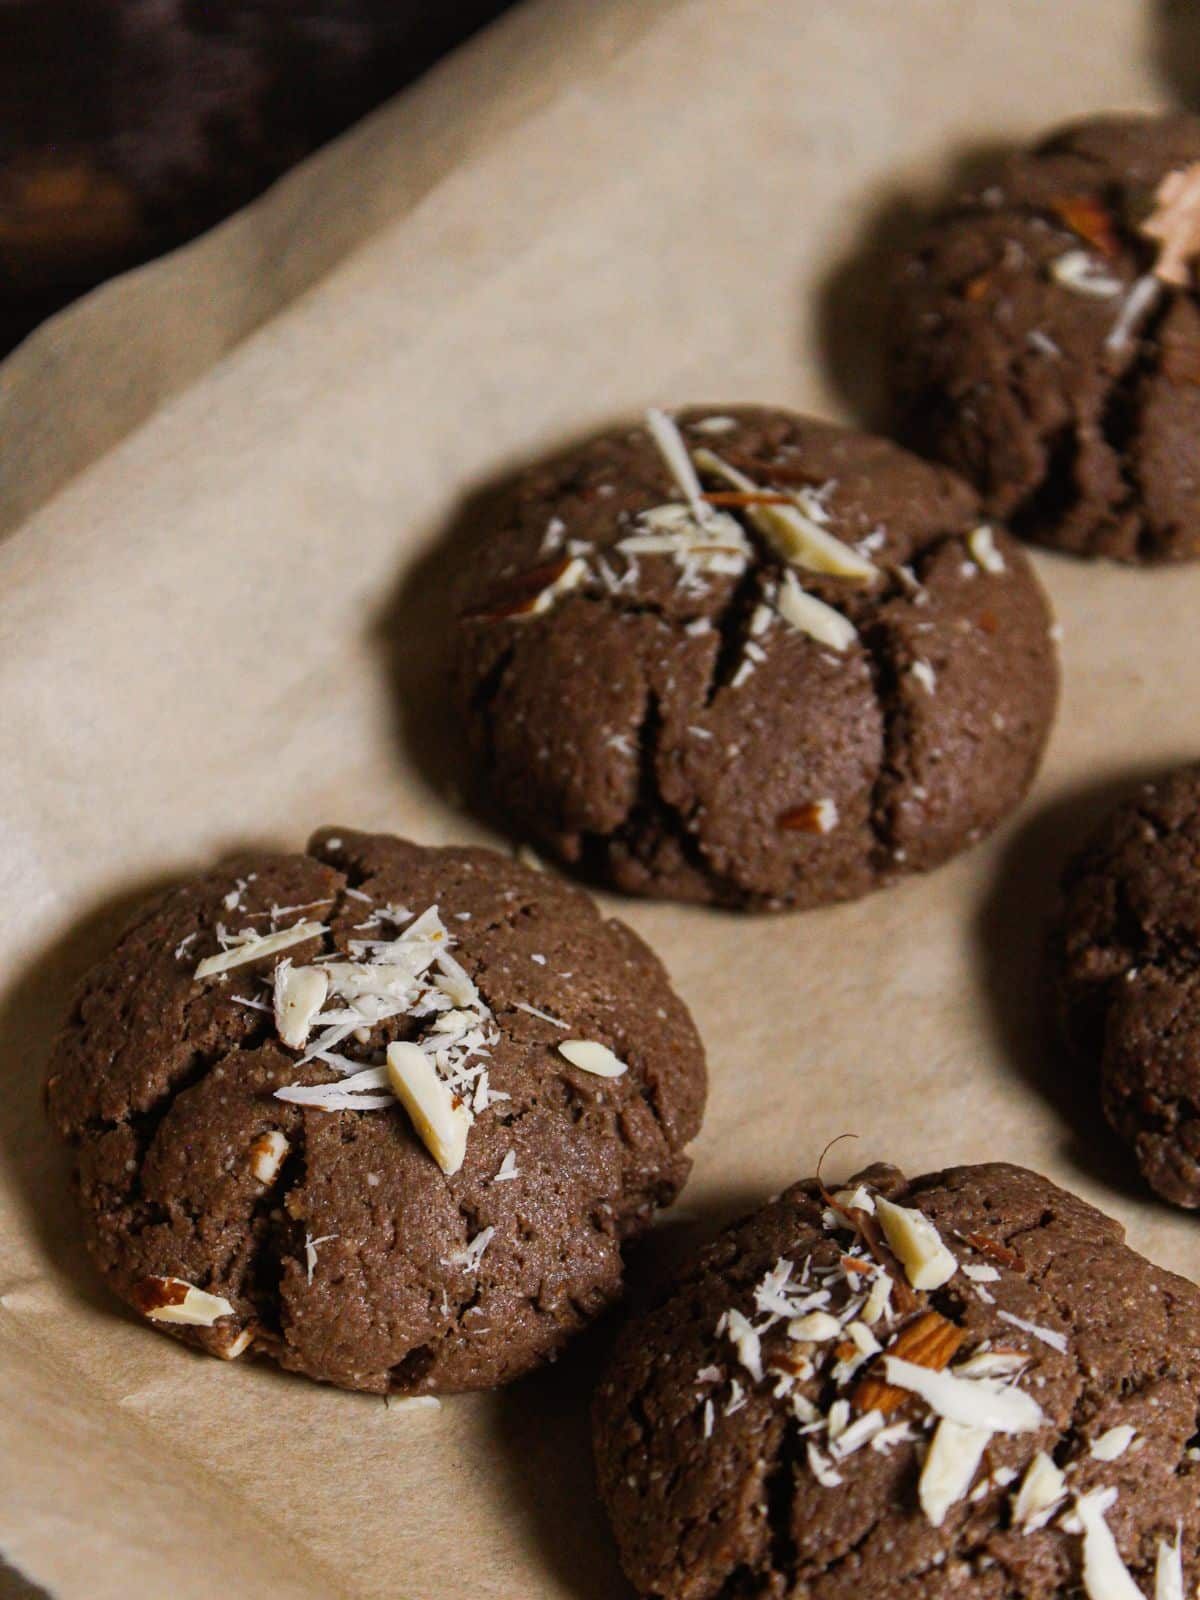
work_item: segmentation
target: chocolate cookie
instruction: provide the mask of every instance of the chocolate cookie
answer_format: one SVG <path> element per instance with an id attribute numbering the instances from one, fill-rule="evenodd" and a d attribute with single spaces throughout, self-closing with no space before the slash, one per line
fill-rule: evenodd
<path id="1" fill-rule="evenodd" d="M 990 185 L 964 195 L 934 224 L 900 266 L 891 323 L 891 379 L 900 436 L 913 447 L 956 468 L 981 487 L 988 514 L 1006 519 L 1014 533 L 1069 551 L 1133 562 L 1180 560 L 1200 554 L 1200 477 L 1194 441 L 1200 428 L 1200 318 L 1194 262 L 1200 249 L 1200 117 L 1101 117 L 1068 127 L 1002 165 Z"/>
<path id="2" fill-rule="evenodd" d="M 803 1596 L 807 1600 L 931 1600 L 968 1593 L 983 1600 L 1049 1600 L 1074 1594 L 1102 1600 L 1191 1596 L 1200 1577 L 1200 1291 L 1128 1250 L 1120 1225 L 1035 1173 L 992 1163 L 907 1180 L 892 1167 L 873 1167 L 831 1197 L 814 1182 L 798 1184 L 707 1248 L 662 1305 L 625 1329 L 593 1410 L 598 1476 L 627 1573 L 640 1594 L 662 1600 Z"/>
<path id="3" fill-rule="evenodd" d="M 424 848 L 391 837 L 322 831 L 303 855 L 249 855 L 150 904 L 83 984 L 54 1052 L 47 1094 L 53 1124 L 72 1147 L 87 1240 L 109 1284 L 157 1326 L 224 1358 L 259 1350 L 291 1369 L 350 1388 L 410 1395 L 502 1384 L 546 1359 L 621 1292 L 623 1243 L 675 1197 L 690 1168 L 684 1148 L 699 1127 L 705 1091 L 703 1051 L 689 1016 L 654 955 L 620 921 L 604 920 L 581 892 L 485 849 Z"/>
<path id="4" fill-rule="evenodd" d="M 460 589 L 456 640 L 458 693 L 489 789 L 521 827 L 560 858 L 629 892 L 756 909 L 815 905 L 855 897 L 902 873 L 931 868 L 981 836 L 1018 802 L 1033 777 L 1053 714 L 1057 673 L 1047 603 L 1026 560 L 1004 532 L 981 524 L 976 496 L 963 482 L 881 440 L 777 410 L 649 412 L 646 425 L 610 432 L 522 476 L 488 521 Z"/>
<path id="5" fill-rule="evenodd" d="M 1098 1070 L 1105 1113 L 1116 1132 L 1132 1147 L 1145 1178 L 1162 1197 L 1184 1207 L 1200 1207 L 1200 766 L 1190 767 L 1143 788 L 1113 813 L 1063 874 L 1063 906 L 1052 944 L 1059 1017 L 1082 1072 L 1091 1078 Z"/>

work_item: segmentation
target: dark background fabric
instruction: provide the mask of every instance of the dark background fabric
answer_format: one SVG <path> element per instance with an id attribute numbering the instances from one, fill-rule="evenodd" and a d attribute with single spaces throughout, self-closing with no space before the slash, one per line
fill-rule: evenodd
<path id="1" fill-rule="evenodd" d="M 370 109 L 507 6 L 509 0 L 0 0 L 0 354 L 14 344 L 42 318 L 97 282 L 194 236 L 258 194 L 284 171 Z"/>

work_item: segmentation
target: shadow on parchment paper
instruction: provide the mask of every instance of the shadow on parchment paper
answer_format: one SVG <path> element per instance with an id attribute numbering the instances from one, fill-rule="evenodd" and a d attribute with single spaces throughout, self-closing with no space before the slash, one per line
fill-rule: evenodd
<path id="1" fill-rule="evenodd" d="M 0 998 L 0 1150 L 24 1214 L 23 1225 L 38 1242 L 47 1271 L 62 1282 L 69 1292 L 110 1313 L 118 1312 L 119 1303 L 105 1291 L 84 1246 L 69 1185 L 67 1156 L 47 1122 L 42 1093 L 52 1041 L 66 1017 L 70 995 L 87 969 L 109 951 L 138 905 L 176 881 L 158 878 L 108 898 L 76 922 L 68 932 L 29 963 Z"/>
<path id="2" fill-rule="evenodd" d="M 1150 0 L 1152 11 L 1152 56 L 1157 69 L 1169 89 L 1191 110 L 1200 110 L 1200 0 Z"/>
<path id="3" fill-rule="evenodd" d="M 464 497 L 425 551 L 401 575 L 385 605 L 372 624 L 372 632 L 383 659 L 391 695 L 396 738 L 428 787 L 456 810 L 465 811 L 503 832 L 503 823 L 475 778 L 475 768 L 453 698 L 452 624 L 454 591 L 478 541 L 478 529 L 489 521 L 514 481 L 515 472 L 494 477 Z"/>
<path id="4" fill-rule="evenodd" d="M 664 1214 L 645 1239 L 630 1248 L 627 1259 L 627 1302 L 572 1342 L 555 1364 L 490 1397 L 497 1461 L 514 1490 L 531 1539 L 562 1584 L 577 1600 L 625 1600 L 634 1593 L 620 1572 L 616 1549 L 596 1488 L 592 1459 L 590 1404 L 625 1316 L 659 1300 L 670 1277 L 721 1229 L 766 1202 L 765 1192 L 737 1190 L 703 1207 L 688 1206 L 686 1190 L 681 1204 Z"/>
<path id="5" fill-rule="evenodd" d="M 1130 771 L 1076 788 L 1025 821 L 1006 848 L 973 925 L 981 977 L 989 1002 L 993 1030 L 1000 1048 L 1031 1089 L 1046 1102 L 1061 1122 L 1063 1152 L 1080 1172 L 1127 1197 L 1146 1200 L 1151 1193 L 1140 1178 L 1134 1156 L 1110 1128 L 1101 1109 L 1098 1073 L 1074 1062 L 1058 1032 L 1050 994 L 1048 944 L 1058 901 L 1058 884 L 1063 868 L 1111 809 L 1134 793 L 1141 784 L 1164 776 L 1164 768 Z"/>
<path id="6" fill-rule="evenodd" d="M 899 258 L 915 245 L 930 220 L 960 192 L 986 182 L 1013 147 L 1007 143 L 993 141 L 970 145 L 956 154 L 936 189 L 919 193 L 899 185 L 887 186 L 872 196 L 848 195 L 846 204 L 860 209 L 864 219 L 853 245 L 816 288 L 814 312 L 820 356 L 827 376 L 852 419 L 862 427 L 887 434 L 889 428 L 885 357 L 891 284 Z"/>
<path id="7" fill-rule="evenodd" d="M 87 970 L 109 953 L 137 910 L 150 899 L 182 882 L 185 873 L 148 878 L 105 898 L 77 920 L 65 934 L 38 954 L 0 996 L 0 1157 L 22 1213 L 23 1226 L 36 1241 L 46 1268 L 69 1292 L 112 1315 L 133 1317 L 104 1287 L 83 1243 L 70 1188 L 68 1156 L 50 1127 L 44 1110 L 43 1091 L 52 1042 L 67 1016 L 71 994 Z M 214 863 L 251 851 L 280 848 L 260 840 L 231 845 L 213 858 Z"/>

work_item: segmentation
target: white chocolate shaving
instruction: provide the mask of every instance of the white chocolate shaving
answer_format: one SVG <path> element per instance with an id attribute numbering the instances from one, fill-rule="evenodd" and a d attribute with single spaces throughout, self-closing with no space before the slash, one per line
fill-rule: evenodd
<path id="1" fill-rule="evenodd" d="M 990 574 L 998 575 L 1006 572 L 1006 564 L 1002 555 L 996 545 L 993 532 L 989 525 L 980 525 L 969 534 L 966 542 L 971 555 L 977 565 Z"/>
<path id="2" fill-rule="evenodd" d="M 1130 1424 L 1119 1424 L 1108 1430 L 1090 1444 L 1090 1454 L 1096 1459 L 1109 1462 L 1119 1459 L 1128 1449 L 1136 1435 L 1136 1431 Z"/>
<path id="3" fill-rule="evenodd" d="M 1000 1319 L 1026 1332 L 1048 1346 L 1060 1352 L 1067 1351 L 1067 1338 L 1062 1332 L 1029 1321 L 1009 1312 L 1002 1310 L 997 1313 Z"/>
<path id="4" fill-rule="evenodd" d="M 605 1078 L 616 1078 L 625 1074 L 628 1068 L 610 1049 L 597 1041 L 577 1039 L 568 1039 L 560 1042 L 557 1047 L 561 1055 L 574 1066 L 588 1073 Z"/>
<path id="5" fill-rule="evenodd" d="M 387 1075 L 393 1091 L 406 1110 L 417 1133 L 443 1172 L 450 1176 L 460 1169 L 465 1155 L 467 1136 L 473 1120 L 470 1110 L 439 1075 L 426 1053 L 416 1044 L 394 1041 L 387 1048 Z"/>
<path id="6" fill-rule="evenodd" d="M 714 510 L 702 498 L 702 487 L 686 445 L 675 422 L 659 408 L 650 408 L 646 413 L 646 426 L 666 465 L 688 504 L 694 518 L 701 523 L 711 520 Z"/>
<path id="7" fill-rule="evenodd" d="M 252 934 L 227 949 L 201 961 L 195 970 L 194 978 L 199 981 L 266 957 L 318 936 L 328 930 L 324 924 L 304 921 L 278 932 L 262 936 Z"/>
<path id="8" fill-rule="evenodd" d="M 1032 1396 L 1020 1389 L 1007 1387 L 988 1379 L 962 1379 L 947 1371 L 934 1371 L 894 1356 L 884 1356 L 886 1378 L 892 1385 L 919 1395 L 938 1416 L 968 1426 L 1006 1434 L 1035 1431 L 1043 1421 L 1042 1411 Z"/>
<path id="9" fill-rule="evenodd" d="M 273 991 L 273 1005 L 276 1029 L 281 1040 L 292 1049 L 303 1049 L 307 1041 L 312 1022 L 323 1006 L 328 995 L 329 977 L 325 970 L 315 966 L 293 967 L 289 958 L 285 958 L 275 969 Z"/>
<path id="10" fill-rule="evenodd" d="M 510 620 L 524 620 L 544 613 L 550 609 L 561 596 L 580 586 L 587 577 L 588 569 L 586 561 L 579 557 L 573 557 L 554 580 L 538 593 L 530 606 L 514 613 Z"/>
<path id="11" fill-rule="evenodd" d="M 789 625 L 807 634 L 818 642 L 838 652 L 843 652 L 858 639 L 857 630 L 852 622 L 831 606 L 804 591 L 793 572 L 785 573 L 775 604 L 779 614 Z"/>
<path id="12" fill-rule="evenodd" d="M 936 1228 L 919 1210 L 900 1206 L 880 1196 L 877 1201 L 877 1214 L 888 1245 L 904 1267 L 911 1286 L 920 1291 L 928 1291 L 941 1287 L 953 1277 L 958 1266 L 955 1256 L 945 1245 Z"/>
<path id="13" fill-rule="evenodd" d="M 1104 1508 L 1112 1502 L 1109 1494 L 1093 1493 L 1077 1498 L 1075 1505 L 1076 1514 L 1083 1531 L 1083 1579 L 1085 1591 L 1090 1600 L 1145 1600 L 1124 1563 L 1104 1516 Z"/>
<path id="14" fill-rule="evenodd" d="M 212 1327 L 219 1318 L 234 1315 L 234 1308 L 227 1298 L 209 1293 L 177 1278 L 167 1277 L 149 1280 L 172 1290 L 184 1289 L 185 1293 L 177 1301 L 148 1310 L 145 1314 L 151 1320 L 175 1324 Z"/>
<path id="15" fill-rule="evenodd" d="M 989 1430 L 971 1427 L 943 1419 L 937 1424 L 919 1480 L 918 1499 L 927 1519 L 932 1526 L 941 1528 L 949 1508 L 968 1494 L 984 1452 L 993 1435 Z"/>
<path id="16" fill-rule="evenodd" d="M 1044 1525 L 1066 1496 L 1067 1486 L 1063 1473 L 1045 1451 L 1039 1451 L 1032 1458 L 1013 1502 L 1013 1521 L 1026 1532 L 1031 1532 Z"/>
<path id="17" fill-rule="evenodd" d="M 874 583 L 880 570 L 871 562 L 823 528 L 797 506 L 753 502 L 745 508 L 746 516 L 784 559 L 812 571 L 855 580 L 860 583 Z M 761 487 L 746 475 L 707 448 L 701 447 L 693 454 L 696 466 L 744 494 L 762 493 Z"/>
<path id="18" fill-rule="evenodd" d="M 756 1382 L 761 1382 L 763 1375 L 761 1344 L 758 1334 L 745 1316 L 737 1310 L 731 1310 L 726 1317 L 726 1335 L 735 1348 L 739 1360 Z"/>
<path id="19" fill-rule="evenodd" d="M 1162 1540 L 1158 1543 L 1155 1578 L 1154 1600 L 1186 1600 L 1181 1548 L 1182 1533 L 1181 1529 L 1173 1546 Z"/>
<path id="20" fill-rule="evenodd" d="M 790 1340 L 802 1342 L 824 1342 L 838 1337 L 842 1330 L 840 1321 L 830 1314 L 822 1311 L 815 1311 L 791 1320 L 786 1331 Z"/>
<path id="21" fill-rule="evenodd" d="M 1090 297 L 1109 298 L 1122 293 L 1123 282 L 1107 271 L 1101 263 L 1086 250 L 1073 249 L 1059 256 L 1051 264 L 1050 271 L 1054 279 L 1073 292 Z"/>

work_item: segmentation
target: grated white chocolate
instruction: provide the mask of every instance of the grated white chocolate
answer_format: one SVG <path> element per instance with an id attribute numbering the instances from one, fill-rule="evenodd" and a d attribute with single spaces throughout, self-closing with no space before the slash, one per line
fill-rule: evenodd
<path id="1" fill-rule="evenodd" d="M 418 1135 L 443 1172 L 449 1177 L 461 1168 L 465 1155 L 467 1138 L 473 1119 L 472 1113 L 438 1073 L 426 1053 L 416 1043 L 392 1042 L 387 1049 L 387 1076 L 394 1093 L 404 1107 Z"/>
<path id="2" fill-rule="evenodd" d="M 1053 278 L 1074 293 L 1095 298 L 1110 298 L 1121 293 L 1124 287 L 1122 280 L 1110 273 L 1098 259 L 1084 249 L 1072 249 L 1059 256 L 1051 263 L 1050 271 Z"/>
<path id="3" fill-rule="evenodd" d="M 1116 1498 L 1116 1492 L 1110 1490 L 1090 1493 L 1079 1497 L 1075 1503 L 1075 1513 L 1083 1532 L 1083 1584 L 1089 1600 L 1145 1600 L 1122 1559 L 1104 1514 Z"/>
<path id="4" fill-rule="evenodd" d="M 287 929 L 264 935 L 248 930 L 235 936 L 227 948 L 201 961 L 195 970 L 194 979 L 200 981 L 278 953 L 295 945 L 317 937 L 328 930 L 324 924 L 303 920 Z M 218 936 L 225 930 L 218 928 Z"/>
<path id="5" fill-rule="evenodd" d="M 939 1288 L 953 1277 L 958 1267 L 957 1259 L 943 1242 L 935 1226 L 919 1210 L 900 1206 L 880 1196 L 877 1201 L 877 1214 L 888 1245 L 900 1261 L 913 1288 L 923 1292 Z"/>
<path id="6" fill-rule="evenodd" d="M 568 1039 L 559 1042 L 557 1047 L 559 1052 L 566 1060 L 579 1069 L 593 1075 L 605 1078 L 617 1078 L 625 1074 L 629 1068 L 608 1047 L 597 1041 L 580 1039 Z"/>
<path id="7" fill-rule="evenodd" d="M 966 541 L 970 554 L 978 566 L 992 575 L 1000 575 L 1006 571 L 1006 563 L 995 542 L 993 531 L 987 524 L 978 527 L 969 534 Z"/>
<path id="8" fill-rule="evenodd" d="M 1126 1452 L 1136 1436 L 1136 1431 L 1130 1424 L 1120 1424 L 1111 1428 L 1092 1442 L 1089 1448 L 1091 1456 L 1102 1461 L 1109 1462 L 1117 1460 Z"/>
<path id="9" fill-rule="evenodd" d="M 991 1379 L 963 1379 L 948 1371 L 936 1371 L 888 1354 L 883 1363 L 887 1379 L 893 1386 L 918 1394 L 940 1418 L 1006 1435 L 1035 1431 L 1044 1420 L 1041 1408 L 1030 1394 L 1020 1389 L 1005 1386 Z"/>
<path id="10" fill-rule="evenodd" d="M 1013 1502 L 1013 1522 L 1027 1533 L 1035 1531 L 1049 1521 L 1066 1497 L 1067 1486 L 1064 1474 L 1045 1451 L 1038 1451 L 1030 1461 Z"/>
<path id="11" fill-rule="evenodd" d="M 293 967 L 290 958 L 285 958 L 275 969 L 273 989 L 273 1006 L 276 1030 L 281 1040 L 291 1048 L 302 1050 L 307 1042 L 312 1022 L 325 1003 L 329 986 L 329 976 L 325 970 L 316 966 Z"/>
<path id="12" fill-rule="evenodd" d="M 924 1514 L 932 1526 L 941 1527 L 951 1506 L 968 1495 L 986 1447 L 993 1436 L 990 1430 L 966 1426 L 944 1418 L 936 1427 L 918 1483 L 918 1498 Z"/>

